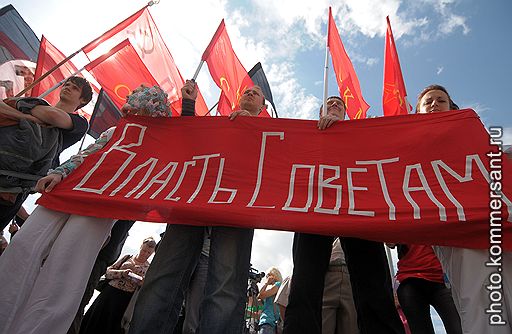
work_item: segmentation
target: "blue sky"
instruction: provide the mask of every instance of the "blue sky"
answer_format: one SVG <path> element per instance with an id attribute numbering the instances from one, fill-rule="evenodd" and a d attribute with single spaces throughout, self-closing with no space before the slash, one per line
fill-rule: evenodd
<path id="1" fill-rule="evenodd" d="M 331 4 L 342 40 L 358 75 L 364 97 L 371 107 L 368 115 L 381 116 L 385 16 L 390 15 L 410 104 L 414 104 L 418 93 L 425 86 L 434 83 L 445 85 L 458 106 L 474 108 L 486 125 L 500 125 L 505 127 L 505 141 L 512 144 L 512 119 L 509 115 L 508 95 L 512 88 L 512 45 L 511 41 L 512 23 L 509 17 L 512 12 L 512 2 L 504 0 L 481 1 L 473 0 L 422 0 L 414 1 L 392 0 L 327 1 L 267 0 L 249 1 L 195 0 L 183 2 L 164 0 L 150 9 L 159 29 L 184 77 L 191 77 L 209 40 L 222 18 L 226 18 L 226 26 L 235 51 L 247 70 L 260 60 L 270 83 L 280 117 L 315 119 L 321 102 L 327 14 L 327 8 Z M 43 34 L 66 54 L 73 52 L 143 6 L 145 1 L 67 1 L 49 0 L 37 5 L 32 1 L 19 0 L 11 2 L 39 36 Z M 291 270 L 290 251 L 272 250 L 277 245 L 290 245 L 291 233 L 257 232 L 255 239 L 259 251 L 254 251 L 253 263 L 263 270 L 277 263 L 287 275 Z M 209 107 L 216 102 L 219 92 L 204 66 L 197 80 Z M 336 95 L 337 89 L 331 68 L 328 92 Z"/>

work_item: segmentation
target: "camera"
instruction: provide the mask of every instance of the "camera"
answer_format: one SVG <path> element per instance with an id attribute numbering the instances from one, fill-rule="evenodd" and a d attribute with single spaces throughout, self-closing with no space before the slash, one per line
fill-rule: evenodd
<path id="1" fill-rule="evenodd" d="M 261 282 L 262 278 L 265 277 L 265 273 L 264 272 L 260 272 L 251 266 L 249 269 L 249 279 L 254 281 L 258 283 Z"/>

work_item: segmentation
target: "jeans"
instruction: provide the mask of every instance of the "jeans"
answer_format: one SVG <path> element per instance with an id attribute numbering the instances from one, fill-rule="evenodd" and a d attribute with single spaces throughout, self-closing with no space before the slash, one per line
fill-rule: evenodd
<path id="1" fill-rule="evenodd" d="M 461 321 L 453 300 L 450 290 L 446 287 L 444 283 L 433 282 L 419 278 L 407 278 L 398 286 L 397 293 L 399 301 L 412 333 L 417 334 L 433 334 L 435 333 L 430 314 L 430 304 L 434 307 L 443 321 L 447 334 L 462 334 Z"/>
<path id="2" fill-rule="evenodd" d="M 358 320 L 358 326 L 361 334 L 401 334 L 405 333 L 397 311 L 395 307 L 388 264 L 382 243 L 352 238 L 341 238 L 341 243 L 345 254 Z M 294 239 L 294 266 L 288 306 L 286 310 L 284 332 L 289 334 L 298 333 L 318 334 L 322 333 L 322 299 L 324 287 L 324 279 L 329 263 L 334 237 L 300 233 L 296 233 Z"/>
<path id="3" fill-rule="evenodd" d="M 204 297 L 204 294 L 207 276 L 209 257 L 201 253 L 199 261 L 195 269 L 186 294 L 185 313 L 185 317 L 183 325 L 183 334 L 195 334 L 199 324 L 199 311 L 200 305 Z"/>
<path id="4" fill-rule="evenodd" d="M 196 226 L 174 225 L 170 224 L 148 271 L 137 301 L 129 333 L 133 334 L 140 333 L 172 333 L 177 323 L 181 306 L 193 272 L 196 267 L 201 253 L 205 228 Z M 207 279 L 204 298 L 199 311 L 200 318 L 197 333 L 220 334 L 238 334 L 242 332 L 247 283 L 253 234 L 254 230 L 226 227 L 212 227 Z"/>

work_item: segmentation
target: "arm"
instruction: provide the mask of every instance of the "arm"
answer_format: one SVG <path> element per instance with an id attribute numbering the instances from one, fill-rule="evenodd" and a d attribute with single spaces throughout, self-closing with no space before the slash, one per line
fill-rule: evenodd
<path id="1" fill-rule="evenodd" d="M 121 258 L 115 263 L 111 266 L 109 266 L 106 270 L 105 277 L 108 279 L 112 279 L 127 278 L 129 273 L 132 271 L 129 269 L 125 269 L 121 270 L 120 268 L 124 262 L 125 263 L 131 256 L 130 255 L 126 255 Z"/>
<path id="2" fill-rule="evenodd" d="M 269 282 L 266 282 L 261 289 L 258 295 L 258 299 L 260 299 L 262 300 L 269 297 L 276 295 L 278 291 L 279 287 L 277 285 L 273 285 L 270 289 L 269 286 Z"/>
<path id="3" fill-rule="evenodd" d="M 15 121 L 19 121 L 24 119 L 36 123 L 41 124 L 45 123 L 41 120 L 40 120 L 32 115 L 23 113 L 12 107 L 0 100 L 0 115 L 4 117 Z"/>
<path id="4" fill-rule="evenodd" d="M 86 157 L 102 149 L 109 141 L 116 127 L 112 127 L 101 134 L 99 138 L 85 149 L 74 155 L 68 160 L 55 169 L 50 169 L 47 176 L 40 178 L 36 185 L 35 190 L 39 192 L 46 191 L 44 192 L 49 192 L 68 175 L 79 166 L 81 165 Z"/>
<path id="5" fill-rule="evenodd" d="M 63 129 L 69 130 L 73 128 L 73 124 L 71 118 L 68 113 L 56 107 L 44 106 L 39 105 L 33 108 L 31 112 L 33 116 L 47 124 L 53 126 Z"/>
<path id="6" fill-rule="evenodd" d="M 197 84 L 191 80 L 187 80 L 183 87 L 181 88 L 182 98 L 183 96 L 182 103 L 182 112 L 181 116 L 195 116 L 195 101 L 197 97 L 198 92 L 197 91 Z"/>

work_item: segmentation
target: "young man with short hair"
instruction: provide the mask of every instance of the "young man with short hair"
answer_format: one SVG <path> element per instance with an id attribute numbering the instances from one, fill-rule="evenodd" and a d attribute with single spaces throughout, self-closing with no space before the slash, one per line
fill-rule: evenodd
<path id="1" fill-rule="evenodd" d="M 59 156 L 62 151 L 79 141 L 87 132 L 88 124 L 85 118 L 74 112 L 89 103 L 92 98 L 92 89 L 89 83 L 83 78 L 74 76 L 67 79 L 61 89 L 59 102 L 53 107 L 41 98 L 21 98 L 16 101 L 16 109 L 0 100 L 0 117 L 12 120 L 15 125 L 0 127 L 0 134 L 2 138 L 0 145 L 0 229 L 4 229 L 16 214 L 29 193 L 38 177 L 45 176 L 48 170 L 59 165 Z"/>

